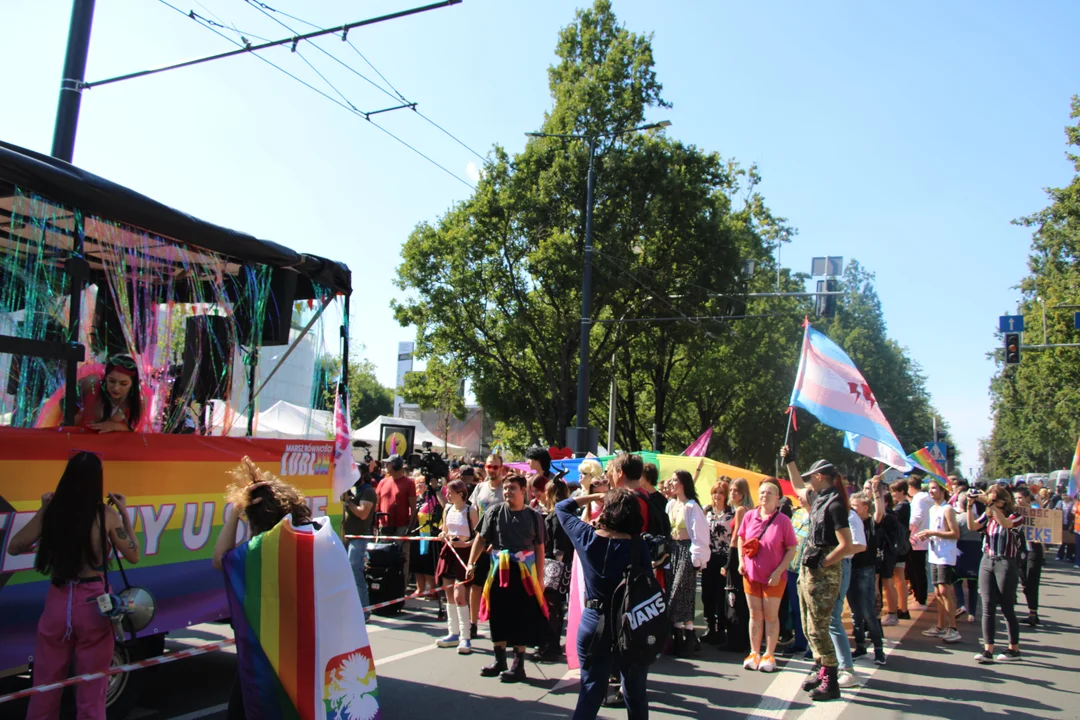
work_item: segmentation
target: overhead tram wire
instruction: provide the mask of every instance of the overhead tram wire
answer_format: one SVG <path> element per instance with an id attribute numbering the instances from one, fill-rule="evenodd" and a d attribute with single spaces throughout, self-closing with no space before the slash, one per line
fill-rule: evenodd
<path id="1" fill-rule="evenodd" d="M 357 109 L 350 104 L 346 104 L 302 79 L 266 58 L 253 51 L 248 50 L 246 46 L 221 32 L 214 27 L 203 22 L 205 19 L 193 13 L 187 13 L 165 0 L 157 0 L 162 4 L 187 17 L 194 20 L 201 26 L 221 37 L 227 41 L 242 48 L 247 52 L 297 82 L 351 113 L 366 120 L 373 126 L 470 189 L 475 190 L 475 186 L 415 147 L 377 123 L 370 119 L 370 115 L 387 111 L 379 110 L 366 113 Z M 86 86 L 93 87 L 93 83 Z"/>
<path id="2" fill-rule="evenodd" d="M 335 61 L 391 98 L 409 105 L 416 114 L 483 162 L 487 163 L 487 158 L 435 121 L 417 109 L 416 104 L 404 96 L 372 62 L 349 40 L 346 31 L 341 38 L 386 84 L 394 92 L 390 92 L 333 54 L 313 42 L 309 43 Z M 297 32 L 280 20 L 270 14 L 276 13 L 312 28 L 320 28 L 319 25 L 274 8 L 258 0 L 243 0 L 282 27 L 293 33 Z"/>

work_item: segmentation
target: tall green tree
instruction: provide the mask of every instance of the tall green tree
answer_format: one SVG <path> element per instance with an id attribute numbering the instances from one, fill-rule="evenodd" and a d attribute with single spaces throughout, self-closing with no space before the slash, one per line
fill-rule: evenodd
<path id="1" fill-rule="evenodd" d="M 589 142 L 540 137 L 515 156 L 496 146 L 474 195 L 434 223 L 421 223 L 405 243 L 398 284 L 413 298 L 394 305 L 399 322 L 418 326 L 418 354 L 459 359 L 479 402 L 497 420 L 519 423 L 534 441 L 563 444 L 566 429 L 579 421 L 575 416 Z M 710 295 L 730 288 L 739 280 L 742 256 L 767 258 L 771 250 L 769 238 L 752 227 L 753 221 L 772 222 L 759 196 L 738 197 L 743 169 L 717 155 L 659 134 L 628 133 L 645 120 L 646 110 L 668 108 L 655 72 L 650 36 L 632 33 L 618 23 L 607 0 L 599 0 L 561 32 L 548 80 L 554 106 L 539 126 L 544 133 L 581 135 L 596 140 L 595 174 L 593 322 L 670 315 L 699 316 L 724 312 L 725 302 Z M 594 322 L 591 329 L 592 406 L 605 404 L 612 352 L 642 336 L 654 350 L 647 369 L 658 424 L 666 424 L 677 349 L 697 336 L 697 329 L 676 323 L 654 327 L 641 323 Z"/>
<path id="2" fill-rule="evenodd" d="M 1080 356 L 1076 348 L 1053 348 L 1039 351 L 1023 351 L 1019 366 L 1004 366 L 1002 352 L 995 353 L 998 369 L 990 384 L 994 422 L 991 434 L 981 446 L 984 471 L 995 478 L 1068 467 L 1080 433 L 1080 418 L 1076 411 L 1080 398 Z M 1020 283 L 1022 298 L 1018 312 L 1028 318 L 1024 344 L 1076 343 L 1070 310 L 1058 309 L 1058 305 L 1075 305 L 1080 297 L 1080 152 L 1080 121 L 1065 128 L 1068 160 L 1072 163 L 1075 174 L 1066 187 L 1046 189 L 1049 205 L 1038 212 L 1013 222 L 1033 231 L 1028 274 Z M 1080 96 L 1072 96 L 1070 119 L 1080 120 Z M 1046 312 L 1046 335 L 1042 330 L 1041 315 Z"/>

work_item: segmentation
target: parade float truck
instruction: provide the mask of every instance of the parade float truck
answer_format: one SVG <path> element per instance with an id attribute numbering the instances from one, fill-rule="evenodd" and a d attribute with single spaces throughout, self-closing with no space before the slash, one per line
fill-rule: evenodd
<path id="1" fill-rule="evenodd" d="M 163 653 L 166 634 L 197 624 L 229 619 L 222 575 L 211 564 L 212 547 L 230 508 L 223 500 L 229 472 L 245 455 L 301 489 L 316 516 L 340 514 L 339 500 L 331 495 L 333 438 L 265 439 L 257 437 L 256 410 L 279 370 L 301 342 L 320 359 L 309 382 L 313 405 L 332 395 L 347 369 L 350 274 L 347 266 L 199 220 L 62 161 L 0 142 L 0 564 L 0 678 L 27 672 L 32 666 L 36 629 L 49 580 L 34 570 L 34 555 L 8 555 L 9 540 L 38 511 L 43 493 L 53 491 L 73 450 L 93 451 L 103 458 L 105 491 L 123 493 L 141 550 L 141 563 L 125 568 L 127 581 L 152 593 L 155 609 L 149 625 L 116 645 L 114 664 L 121 665 Z M 108 357 L 129 354 L 139 368 L 141 419 L 135 431 L 100 434 L 75 424 L 87 392 Z M 123 717 L 136 700 L 145 670 L 109 676 L 109 717 Z M 125 588 L 114 559 L 108 576 L 115 592 Z"/>

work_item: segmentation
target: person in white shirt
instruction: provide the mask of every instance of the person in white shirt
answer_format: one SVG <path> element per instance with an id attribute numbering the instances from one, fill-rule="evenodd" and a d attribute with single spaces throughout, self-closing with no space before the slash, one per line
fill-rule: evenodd
<path id="1" fill-rule="evenodd" d="M 917 536 L 929 527 L 929 509 L 934 504 L 928 493 L 924 492 L 921 479 L 912 477 L 908 481 L 911 512 L 910 517 L 911 551 L 908 556 L 906 567 L 906 574 L 917 603 L 926 607 L 929 587 L 927 560 L 928 543 L 924 540 L 920 541 Z"/>
<path id="2" fill-rule="evenodd" d="M 848 555 L 842 561 L 842 578 L 840 592 L 834 604 L 829 627 L 829 632 L 837 655 L 838 663 L 837 685 L 842 688 L 851 687 L 857 684 L 854 668 L 854 661 L 850 644 L 842 619 L 844 603 L 850 586 L 852 571 L 852 557 L 866 550 L 867 543 L 861 518 L 849 506 L 848 517 L 852 540 Z"/>
<path id="3" fill-rule="evenodd" d="M 937 610 L 937 625 L 923 632 L 923 636 L 940 637 L 944 642 L 951 643 L 961 642 L 961 637 L 956 628 L 956 603 L 954 589 L 956 578 L 957 543 L 960 533 L 954 510 L 947 502 L 948 498 L 946 489 L 939 481 L 931 480 L 929 495 L 933 502 L 927 514 L 929 527 L 915 535 L 922 542 L 927 542 Z"/>

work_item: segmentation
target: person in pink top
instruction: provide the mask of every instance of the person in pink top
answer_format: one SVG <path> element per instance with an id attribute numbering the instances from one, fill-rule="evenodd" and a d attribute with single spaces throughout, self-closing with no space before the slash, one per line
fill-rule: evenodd
<path id="1" fill-rule="evenodd" d="M 776 664 L 774 654 L 778 640 L 779 628 L 778 614 L 787 581 L 787 569 L 796 553 L 798 542 L 791 520 L 779 510 L 781 491 L 777 482 L 766 479 L 759 486 L 759 507 L 747 513 L 738 530 L 739 571 L 743 578 L 743 585 L 750 611 L 750 653 L 744 662 L 744 669 L 775 672 Z M 759 655 L 763 632 L 766 640 L 765 655 Z"/>

